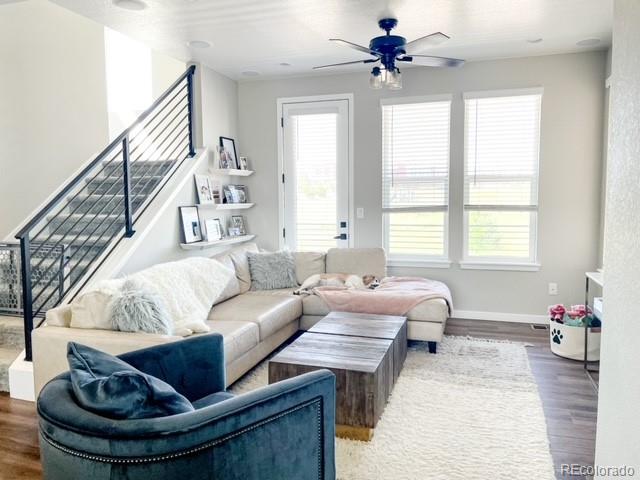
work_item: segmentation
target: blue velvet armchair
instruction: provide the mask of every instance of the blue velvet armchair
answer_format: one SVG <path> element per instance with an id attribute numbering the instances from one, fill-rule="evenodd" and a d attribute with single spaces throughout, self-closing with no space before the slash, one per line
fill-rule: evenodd
<path id="1" fill-rule="evenodd" d="M 317 371 L 264 387 L 236 397 L 225 391 L 223 340 L 219 334 L 209 334 L 125 354 L 119 357 L 144 373 L 160 378 L 192 402 L 195 411 L 165 417 L 131 420 L 112 420 L 84 409 L 76 402 L 68 371 L 47 384 L 39 395 L 37 406 L 39 416 L 41 457 L 45 479 L 126 479 L 130 480 L 189 479 L 261 480 L 276 479 L 335 479 L 335 376 L 327 370 Z"/>

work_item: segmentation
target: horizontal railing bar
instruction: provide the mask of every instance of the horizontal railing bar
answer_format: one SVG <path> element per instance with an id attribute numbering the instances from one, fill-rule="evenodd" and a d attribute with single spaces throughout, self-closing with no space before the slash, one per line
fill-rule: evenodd
<path id="1" fill-rule="evenodd" d="M 184 120 L 188 119 L 188 114 L 183 115 L 183 117 L 178 119 L 179 116 L 182 112 L 187 107 L 185 106 L 169 121 L 167 123 L 160 133 L 157 134 L 153 141 L 149 143 L 145 149 L 133 160 L 132 159 L 132 164 L 140 160 L 147 151 L 152 147 L 159 148 L 175 130 Z M 178 122 L 165 138 L 158 145 L 154 145 L 160 136 L 173 124 L 177 118 Z"/>
<path id="2" fill-rule="evenodd" d="M 58 277 L 52 276 L 48 283 L 41 288 L 39 293 L 34 298 L 32 302 L 34 304 L 46 290 L 50 286 L 52 281 Z M 79 265 L 77 265 L 69 269 L 69 272 L 63 277 L 62 282 L 64 283 L 68 280 Z M 96 237 L 101 240 L 115 223 L 116 220 L 113 220 L 102 234 L 101 234 Z M 91 266 L 95 258 L 90 260 L 81 272 L 79 278 L 81 278 Z M 46 305 L 55 291 L 54 291 L 43 301 L 41 307 L 37 310 L 36 315 L 41 312 L 42 308 Z M 74 247 L 79 249 L 83 247 L 89 239 L 98 228 L 97 226 L 88 236 L 88 238 L 78 247 Z M 177 139 L 181 141 L 187 140 L 188 135 L 184 135 L 182 138 L 176 137 L 165 150 L 166 151 L 175 141 Z M 112 234 L 108 242 L 109 243 L 122 232 L 118 231 Z M 89 252 L 89 249 L 77 261 L 78 264 L 83 261 Z M 68 257 L 67 263 L 74 257 L 78 250 Z M 180 145 L 179 143 L 171 152 L 170 155 L 174 154 Z M 148 178 L 144 186 L 145 187 L 149 184 L 150 180 Z M 183 151 L 189 147 L 186 144 L 181 151 Z M 117 209 L 115 208 L 110 211 L 109 216 Z M 135 186 L 142 182 L 141 178 Z M 162 168 L 161 166 L 157 166 L 155 169 Z M 107 244 L 103 250 L 107 248 Z M 98 255 L 102 254 L 102 250 Z"/>
<path id="3" fill-rule="evenodd" d="M 187 95 L 184 95 L 165 115 L 147 134 L 147 136 L 151 136 L 156 129 L 163 123 L 163 120 L 170 116 L 176 108 L 180 106 L 183 100 L 187 99 Z M 131 144 L 152 122 L 151 120 L 147 125 L 134 136 L 130 140 Z M 146 139 L 143 140 L 131 150 L 131 154 L 138 148 L 139 148 Z M 185 103 L 185 107 L 188 107 L 188 104 Z"/>
<path id="4" fill-rule="evenodd" d="M 29 233 L 48 213 L 53 208 L 63 199 L 67 196 L 70 190 L 80 183 L 89 172 L 111 151 L 136 127 L 143 121 L 174 91 L 177 86 L 195 72 L 195 67 L 193 64 L 147 109 L 141 114 L 131 126 L 126 129 L 117 137 L 81 171 L 78 175 L 68 182 L 62 190 L 37 213 L 33 216 L 29 222 L 18 231 L 16 238 L 20 239 Z"/>

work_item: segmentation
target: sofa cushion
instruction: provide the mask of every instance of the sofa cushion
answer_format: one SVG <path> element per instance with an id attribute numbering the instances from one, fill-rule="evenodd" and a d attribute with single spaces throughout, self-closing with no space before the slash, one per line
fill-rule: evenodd
<path id="1" fill-rule="evenodd" d="M 260 341 L 265 339 L 291 322 L 299 318 L 302 313 L 302 301 L 298 296 L 266 295 L 256 295 L 251 292 L 235 297 L 213 307 L 208 319 L 213 322 L 223 322 L 228 320 L 254 323 L 259 327 Z"/>
<path id="2" fill-rule="evenodd" d="M 258 345 L 260 340 L 258 327 L 254 322 L 234 321 L 207 321 L 211 331 L 223 335 L 225 358 L 225 363 L 228 364 L 239 358 L 253 348 Z"/>
<path id="3" fill-rule="evenodd" d="M 76 298 L 71 304 L 71 316 L 70 327 L 75 328 L 112 330 L 113 326 L 109 309 L 109 305 L 124 283 L 124 279 L 115 279 L 113 280 L 105 280 L 97 283 L 87 291 Z"/>
<path id="4" fill-rule="evenodd" d="M 191 403 L 195 409 L 199 409 L 213 405 L 220 402 L 235 397 L 232 393 L 224 391 L 222 392 L 217 392 L 213 393 Z"/>
<path id="5" fill-rule="evenodd" d="M 356 274 L 362 276 L 368 274 L 374 275 L 379 279 L 386 277 L 386 257 L 384 249 L 380 248 L 332 248 L 327 252 L 326 259 L 326 273 L 341 273 Z"/>
<path id="6" fill-rule="evenodd" d="M 250 289 L 251 283 L 251 277 L 246 252 L 258 252 L 258 246 L 254 243 L 245 243 L 226 252 L 212 257 L 220 262 L 227 265 L 230 260 L 233 265 L 239 285 L 239 293 L 245 293 Z"/>
<path id="7" fill-rule="evenodd" d="M 411 321 L 416 321 L 441 323 L 445 323 L 448 317 L 448 307 L 446 302 L 442 299 L 431 299 L 422 302 L 409 311 L 406 318 Z M 324 316 L 331 312 L 326 303 L 318 295 L 307 295 L 303 297 L 303 315 Z"/>
<path id="8" fill-rule="evenodd" d="M 247 253 L 247 257 L 251 276 L 251 290 L 269 290 L 296 287 L 295 263 L 293 255 L 288 251 L 280 251 L 272 253 L 264 252 L 255 253 L 251 252 Z"/>
<path id="9" fill-rule="evenodd" d="M 326 269 L 325 260 L 326 254 L 322 252 L 295 252 L 294 255 L 295 261 L 296 279 L 298 284 L 302 284 L 306 279 L 313 275 L 325 273 Z"/>
<path id="10" fill-rule="evenodd" d="M 170 385 L 159 379 L 142 372 L 120 359 L 107 353 L 73 342 L 69 342 L 67 351 L 72 387 L 77 400 L 82 407 L 99 415 L 115 419 L 135 419 L 159 417 L 194 411 L 193 407 L 188 400 L 173 389 Z"/>

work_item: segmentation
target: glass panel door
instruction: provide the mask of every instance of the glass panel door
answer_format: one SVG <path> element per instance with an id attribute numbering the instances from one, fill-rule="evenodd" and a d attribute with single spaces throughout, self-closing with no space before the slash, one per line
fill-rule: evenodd
<path id="1" fill-rule="evenodd" d="M 291 250 L 304 251 L 325 251 L 333 247 L 349 247 L 349 227 L 348 100 L 328 101 L 284 104 L 282 113 L 284 156 L 284 242 Z"/>

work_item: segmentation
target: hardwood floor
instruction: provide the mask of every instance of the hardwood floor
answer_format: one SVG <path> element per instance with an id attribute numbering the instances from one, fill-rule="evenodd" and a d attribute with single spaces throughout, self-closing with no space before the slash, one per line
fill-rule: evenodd
<path id="1" fill-rule="evenodd" d="M 529 342 L 528 352 L 531 367 L 537 382 L 545 414 L 551 449 L 558 479 L 573 480 L 588 478 L 580 476 L 562 475 L 560 471 L 562 464 L 592 465 L 594 460 L 597 397 L 579 362 L 563 359 L 552 354 L 548 347 L 548 330 L 532 330 L 528 324 L 517 324 L 470 320 L 450 319 L 447 325 L 446 334 Z M 41 477 L 37 437 L 37 423 L 34 403 L 10 399 L 7 394 L 0 394 L 0 480 L 32 479 Z"/>
<path id="2" fill-rule="evenodd" d="M 468 335 L 474 337 L 500 339 L 525 342 L 531 345 L 527 349 L 531 368 L 537 383 L 547 423 L 547 428 L 557 479 L 574 480 L 591 478 L 579 475 L 571 475 L 561 472 L 562 465 L 574 464 L 592 466 L 594 462 L 597 407 L 597 395 L 583 369 L 582 363 L 555 356 L 549 349 L 549 330 L 533 330 L 529 324 L 523 324 L 470 320 L 449 319 L 445 333 L 451 335 Z"/>

